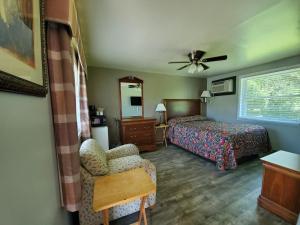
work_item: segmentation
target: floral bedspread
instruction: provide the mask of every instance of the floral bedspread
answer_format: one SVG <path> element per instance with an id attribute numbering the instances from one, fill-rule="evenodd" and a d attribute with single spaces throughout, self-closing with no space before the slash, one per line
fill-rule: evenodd
<path id="1" fill-rule="evenodd" d="M 258 154 L 258 153 L 268 151 L 270 148 L 268 133 L 264 127 L 258 125 L 231 123 L 209 121 L 202 117 L 194 117 L 171 119 L 168 123 L 169 125 L 168 136 L 171 142 L 187 150 L 216 162 L 217 167 L 221 170 L 229 169 L 233 169 L 237 167 L 236 159 L 246 156 Z"/>

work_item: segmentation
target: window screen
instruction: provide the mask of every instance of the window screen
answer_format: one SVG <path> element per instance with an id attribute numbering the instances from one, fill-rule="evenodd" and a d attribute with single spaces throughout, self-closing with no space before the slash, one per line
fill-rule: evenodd
<path id="1" fill-rule="evenodd" d="M 243 78 L 241 78 L 240 87 L 239 117 L 242 118 L 252 119 L 281 122 L 300 123 L 300 68 L 265 74 Z"/>

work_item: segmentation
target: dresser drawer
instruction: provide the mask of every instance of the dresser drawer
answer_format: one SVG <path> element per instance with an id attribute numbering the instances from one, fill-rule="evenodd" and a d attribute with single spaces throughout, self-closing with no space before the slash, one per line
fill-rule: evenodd
<path id="1" fill-rule="evenodd" d="M 154 134 L 151 132 L 146 132 L 142 133 L 141 132 L 134 134 L 130 134 L 125 137 L 125 142 L 130 143 L 147 144 L 149 144 L 153 142 L 154 138 Z"/>
<path id="2" fill-rule="evenodd" d="M 141 132 L 152 131 L 154 129 L 154 125 L 150 123 L 151 124 L 148 123 L 144 124 L 136 124 L 126 125 L 125 128 L 126 132 L 130 133 Z"/>
<path id="3" fill-rule="evenodd" d="M 129 143 L 134 144 L 138 146 L 144 145 L 148 145 L 153 144 L 154 137 L 152 136 L 153 137 L 148 138 L 150 137 L 141 137 L 137 139 L 138 138 L 134 138 L 132 139 L 128 138 L 126 141 L 126 143 Z"/>
<path id="4" fill-rule="evenodd" d="M 130 139 L 143 138 L 143 137 L 148 138 L 154 137 L 154 133 L 151 131 L 148 131 L 144 132 L 138 132 L 128 133 L 126 136 L 126 138 Z"/>

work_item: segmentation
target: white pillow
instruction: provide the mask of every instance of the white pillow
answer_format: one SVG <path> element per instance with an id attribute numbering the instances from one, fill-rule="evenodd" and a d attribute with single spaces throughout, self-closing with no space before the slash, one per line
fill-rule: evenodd
<path id="1" fill-rule="evenodd" d="M 94 176 L 104 175 L 108 173 L 108 169 L 106 155 L 104 150 L 97 144 L 96 140 L 92 139 L 86 139 L 82 144 L 80 148 L 80 160 L 82 165 Z"/>

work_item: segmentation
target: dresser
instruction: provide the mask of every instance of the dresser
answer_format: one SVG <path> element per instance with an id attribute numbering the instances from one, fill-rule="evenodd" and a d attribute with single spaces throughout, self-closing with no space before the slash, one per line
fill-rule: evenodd
<path id="1" fill-rule="evenodd" d="M 120 120 L 120 135 L 122 143 L 123 144 L 131 143 L 137 145 L 141 151 L 152 151 L 156 150 L 155 137 L 155 127 L 156 119 L 152 118 L 131 118 L 129 119 L 124 119 Z"/>
<path id="2" fill-rule="evenodd" d="M 281 217 L 292 224 L 296 224 L 297 218 L 300 212 L 300 155 L 284 151 L 279 151 L 269 155 L 261 159 L 263 163 L 264 171 L 261 194 L 258 199 L 258 204 L 262 207 L 268 210 Z"/>

